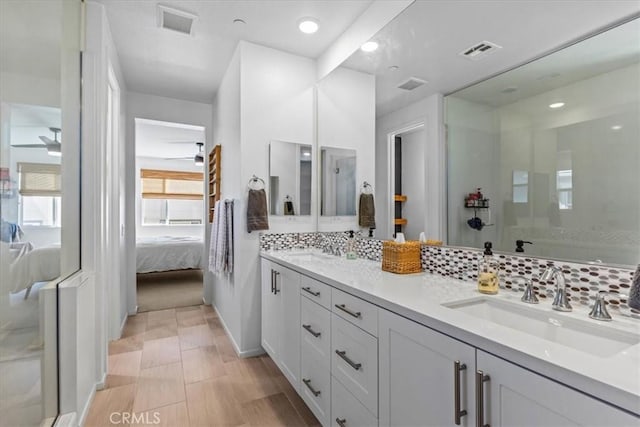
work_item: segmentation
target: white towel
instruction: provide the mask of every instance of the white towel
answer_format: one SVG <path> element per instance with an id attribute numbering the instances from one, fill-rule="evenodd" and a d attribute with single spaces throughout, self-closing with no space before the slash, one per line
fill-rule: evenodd
<path id="1" fill-rule="evenodd" d="M 211 234 L 209 260 L 209 269 L 212 273 L 216 274 L 224 272 L 229 274 L 233 272 L 233 200 L 220 200 L 215 203 L 214 210 L 214 216 L 211 228 Z"/>

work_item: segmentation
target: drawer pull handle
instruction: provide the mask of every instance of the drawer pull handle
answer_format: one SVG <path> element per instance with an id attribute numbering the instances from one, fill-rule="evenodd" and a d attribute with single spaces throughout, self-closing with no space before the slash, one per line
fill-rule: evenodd
<path id="1" fill-rule="evenodd" d="M 335 350 L 335 353 L 339 356 L 345 361 L 353 368 L 356 370 L 360 370 L 362 366 L 362 364 L 353 362 L 350 358 L 346 356 L 346 351 Z"/>
<path id="2" fill-rule="evenodd" d="M 346 419 L 344 418 L 340 419 L 342 418 L 337 417 L 335 421 L 341 427 L 346 427 Z"/>
<path id="3" fill-rule="evenodd" d="M 484 375 L 483 370 L 477 370 L 475 377 L 476 395 L 476 427 L 489 427 L 491 424 L 485 424 L 484 419 L 484 383 L 490 381 L 490 375 Z"/>
<path id="4" fill-rule="evenodd" d="M 320 292 L 318 291 L 316 292 L 312 291 L 310 287 L 302 287 L 302 290 L 316 297 L 318 297 L 320 296 Z"/>
<path id="5" fill-rule="evenodd" d="M 460 372 L 467 369 L 466 364 L 462 364 L 458 359 L 454 363 L 454 421 L 456 425 L 461 425 L 461 418 L 467 415 L 467 411 L 460 409 L 461 402 L 460 391 Z"/>
<path id="6" fill-rule="evenodd" d="M 311 380 L 309 379 L 303 379 L 303 382 L 307 387 L 316 397 L 320 395 L 322 391 L 316 390 L 311 386 Z"/>
<path id="7" fill-rule="evenodd" d="M 321 336 L 321 332 L 315 332 L 311 327 L 311 325 L 307 325 L 303 324 L 302 327 L 315 337 L 317 338 Z"/>
<path id="8" fill-rule="evenodd" d="M 345 304 L 335 304 L 335 307 L 339 309 L 356 318 L 361 318 L 361 312 L 355 312 L 347 308 Z"/>
<path id="9" fill-rule="evenodd" d="M 274 270 L 274 294 L 276 295 L 281 291 L 278 289 L 277 282 L 277 278 L 280 274 L 280 272 Z"/>

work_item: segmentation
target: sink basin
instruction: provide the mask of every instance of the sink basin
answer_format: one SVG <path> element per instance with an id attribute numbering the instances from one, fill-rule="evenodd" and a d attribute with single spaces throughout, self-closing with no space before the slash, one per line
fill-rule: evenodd
<path id="1" fill-rule="evenodd" d="M 324 261 L 338 259 L 338 257 L 328 254 L 321 253 L 315 252 L 292 252 L 285 255 L 286 257 L 302 261 Z"/>
<path id="2" fill-rule="evenodd" d="M 640 342 L 640 335 L 618 330 L 545 311 L 531 308 L 524 305 L 496 299 L 482 297 L 442 304 L 444 306 L 466 314 L 559 344 L 573 348 L 589 354 L 601 357 L 610 357 Z"/>

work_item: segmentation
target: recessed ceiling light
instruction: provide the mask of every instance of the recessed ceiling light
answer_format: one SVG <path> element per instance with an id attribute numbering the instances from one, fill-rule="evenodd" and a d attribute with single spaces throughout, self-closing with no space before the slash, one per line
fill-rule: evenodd
<path id="1" fill-rule="evenodd" d="M 306 34 L 312 34 L 318 31 L 319 27 L 319 24 L 317 20 L 313 18 L 303 18 L 299 21 L 298 26 L 300 31 Z"/>
<path id="2" fill-rule="evenodd" d="M 398 70 L 399 68 L 400 67 L 396 65 L 392 65 L 388 67 L 389 70 L 394 71 Z"/>
<path id="3" fill-rule="evenodd" d="M 566 104 L 563 102 L 557 102 L 549 105 L 549 108 L 555 109 L 563 107 Z"/>
<path id="4" fill-rule="evenodd" d="M 233 23 L 236 24 L 246 24 L 246 21 L 242 20 L 244 19 L 237 18 L 233 20 Z"/>
<path id="5" fill-rule="evenodd" d="M 377 42 L 373 41 L 368 41 L 361 46 L 361 50 L 364 52 L 372 52 L 378 49 L 379 46 Z"/>
<path id="6" fill-rule="evenodd" d="M 620 125 L 614 125 L 610 128 L 615 131 L 622 129 L 622 126 Z"/>

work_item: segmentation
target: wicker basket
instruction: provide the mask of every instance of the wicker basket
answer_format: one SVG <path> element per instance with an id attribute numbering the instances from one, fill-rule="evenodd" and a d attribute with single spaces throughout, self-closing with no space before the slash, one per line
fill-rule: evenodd
<path id="1" fill-rule="evenodd" d="M 417 273 L 422 272 L 420 250 L 421 246 L 419 241 L 410 241 L 403 243 L 397 243 L 393 241 L 384 241 L 382 255 L 382 270 L 399 274 L 404 274 Z"/>

